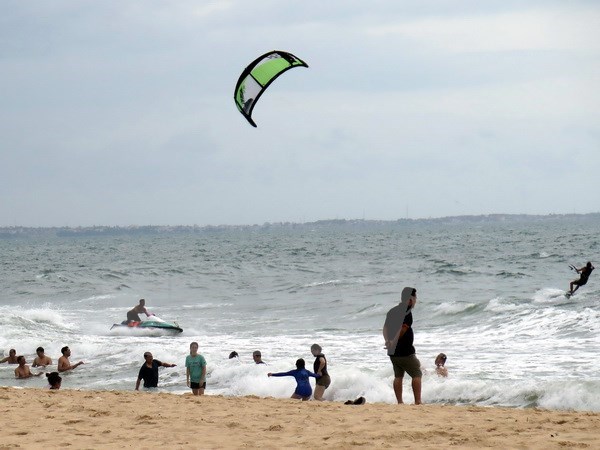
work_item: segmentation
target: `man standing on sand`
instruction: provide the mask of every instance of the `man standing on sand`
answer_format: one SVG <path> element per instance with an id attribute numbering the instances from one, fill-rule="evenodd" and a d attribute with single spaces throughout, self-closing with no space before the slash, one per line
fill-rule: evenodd
<path id="1" fill-rule="evenodd" d="M 383 329 L 383 335 L 386 348 L 394 369 L 394 377 L 393 387 L 398 404 L 403 404 L 402 394 L 403 378 L 406 371 L 412 379 L 412 388 L 415 400 L 415 404 L 421 404 L 421 387 L 422 373 L 419 360 L 417 359 L 415 349 L 413 345 L 414 337 L 412 326 L 413 320 L 411 309 L 416 305 L 416 288 L 405 287 L 402 292 L 400 304 L 390 310 L 387 314 Z"/>
<path id="2" fill-rule="evenodd" d="M 31 373 L 29 366 L 26 364 L 26 360 L 24 356 L 18 356 L 17 358 L 19 366 L 15 369 L 14 373 L 16 378 L 20 379 L 29 378 L 35 376 L 40 376 L 45 372 L 40 372 L 35 374 Z"/>
<path id="3" fill-rule="evenodd" d="M 73 365 L 70 364 L 69 357 L 71 356 L 71 352 L 68 346 L 66 346 L 61 349 L 62 356 L 59 359 L 57 368 L 58 372 L 63 372 L 75 369 L 76 368 L 85 362 L 81 361 Z"/>
<path id="4" fill-rule="evenodd" d="M 39 347 L 35 350 L 37 355 L 32 364 L 32 367 L 43 367 L 48 366 L 52 364 L 52 359 L 48 356 L 44 354 L 44 349 L 43 347 Z"/>

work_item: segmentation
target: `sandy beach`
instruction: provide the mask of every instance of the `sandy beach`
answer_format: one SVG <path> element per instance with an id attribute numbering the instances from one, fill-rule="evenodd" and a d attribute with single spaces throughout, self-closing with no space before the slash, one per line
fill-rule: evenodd
<path id="1" fill-rule="evenodd" d="M 303 402 L 284 399 L 249 397 L 194 396 L 140 392 L 58 390 L 0 388 L 0 448 L 156 448 L 163 445 L 172 448 L 293 448 L 321 446 L 327 448 L 514 448 L 533 449 L 600 448 L 600 413 L 530 409 L 489 408 L 468 406 L 368 404 L 356 407 L 335 402 Z"/>

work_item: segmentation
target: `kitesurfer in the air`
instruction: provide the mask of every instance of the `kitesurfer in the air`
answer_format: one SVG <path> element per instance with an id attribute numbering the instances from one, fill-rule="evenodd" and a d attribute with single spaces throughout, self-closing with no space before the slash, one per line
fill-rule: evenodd
<path id="1" fill-rule="evenodd" d="M 573 295 L 578 288 L 586 284 L 592 271 L 595 269 L 591 262 L 588 261 L 586 265 L 579 269 L 575 268 L 576 272 L 580 274 L 580 278 L 571 282 L 570 285 L 570 290 L 569 295 Z M 575 289 L 572 287 L 576 286 Z"/>
<path id="2" fill-rule="evenodd" d="M 139 315 L 141 313 L 145 313 L 147 317 L 151 315 L 147 310 L 145 306 L 145 299 L 140 299 L 139 304 L 127 312 L 127 323 L 136 322 L 141 322 L 141 319 Z"/>

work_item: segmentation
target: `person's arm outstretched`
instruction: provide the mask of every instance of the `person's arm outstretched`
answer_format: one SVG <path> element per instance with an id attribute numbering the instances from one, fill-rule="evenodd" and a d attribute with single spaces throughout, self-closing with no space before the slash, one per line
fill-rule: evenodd
<path id="1" fill-rule="evenodd" d="M 268 375 L 268 377 L 274 376 L 274 377 L 293 376 L 294 376 L 295 369 L 290 371 L 286 372 L 272 373 L 270 372 L 266 375 Z"/>

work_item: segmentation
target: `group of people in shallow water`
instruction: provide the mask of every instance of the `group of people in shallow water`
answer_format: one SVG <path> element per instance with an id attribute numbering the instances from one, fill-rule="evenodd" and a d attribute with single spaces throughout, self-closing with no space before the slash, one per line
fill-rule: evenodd
<path id="1" fill-rule="evenodd" d="M 296 369 L 287 372 L 271 373 L 266 374 L 270 377 L 294 376 L 297 386 L 291 398 L 307 400 L 313 395 L 312 388 L 309 382 L 309 376 L 317 379 L 314 396 L 314 400 L 323 400 L 324 391 L 329 387 L 331 380 L 327 371 L 327 361 L 319 344 L 314 344 L 311 348 L 311 353 L 315 356 L 314 373 L 306 369 L 304 359 L 297 359 L 296 364 Z M 199 346 L 197 342 L 191 342 L 190 347 L 190 353 L 186 358 L 185 364 L 186 368 L 186 383 L 194 395 L 203 395 L 206 388 L 206 360 L 203 355 L 198 353 Z M 145 361 L 140 369 L 136 383 L 135 390 L 139 390 L 140 384 L 145 388 L 153 388 L 158 386 L 160 367 L 175 367 L 176 364 L 163 362 L 155 359 L 150 352 L 144 352 Z M 262 359 L 261 351 L 253 351 L 253 359 L 255 364 L 266 364 Z M 238 358 L 239 354 L 235 351 L 230 353 L 229 359 Z"/>
<path id="2" fill-rule="evenodd" d="M 19 366 L 14 369 L 15 378 L 24 379 L 44 375 L 44 371 L 33 373 L 27 363 L 25 356 L 21 355 L 17 356 L 15 349 L 9 349 L 9 356 L 0 360 L 0 363 L 16 364 Z M 70 353 L 69 347 L 63 347 L 63 355 L 58 362 L 57 371 L 47 372 L 46 375 L 49 385 L 49 389 L 60 389 L 62 381 L 62 377 L 58 373 L 73 369 L 84 362 L 78 363 L 72 366 L 68 360 Z M 36 348 L 36 356 L 33 361 L 32 367 L 37 367 L 44 368 L 52 364 L 52 359 L 46 355 L 43 347 Z"/>
<path id="3" fill-rule="evenodd" d="M 416 304 L 416 289 L 407 287 L 402 290 L 401 302 L 387 313 L 383 329 L 385 346 L 393 366 L 394 374 L 394 390 L 398 403 L 402 403 L 402 383 L 405 372 L 412 378 L 412 387 L 415 398 L 415 404 L 421 404 L 421 384 L 422 370 L 413 345 L 414 336 L 412 328 L 412 310 Z M 291 398 L 307 401 L 312 397 L 321 402 L 325 391 L 331 384 L 327 360 L 320 345 L 314 343 L 310 349 L 314 358 L 313 371 L 307 370 L 305 360 L 301 358 L 296 361 L 296 368 L 286 372 L 268 372 L 267 377 L 293 377 L 297 383 Z M 196 341 L 190 344 L 190 353 L 185 359 L 186 375 L 186 383 L 194 395 L 203 395 L 206 388 L 207 365 L 205 357 L 198 353 L 199 345 Z M 143 380 L 143 388 L 153 388 L 158 387 L 160 367 L 176 367 L 176 364 L 155 360 L 151 352 L 144 352 L 144 362 L 139 370 L 134 390 L 139 390 Z M 57 370 L 46 374 L 50 389 L 60 389 L 62 380 L 59 373 L 73 370 L 82 365 L 83 360 L 73 364 L 70 362 L 71 350 L 66 346 L 61 349 L 62 356 L 58 359 Z M 16 378 L 28 378 L 41 375 L 45 372 L 32 373 L 23 355 L 17 356 L 15 349 L 10 349 L 9 356 L 2 359 L 0 363 L 19 364 L 14 373 Z M 31 367 L 45 368 L 52 365 L 52 359 L 46 355 L 42 347 L 38 347 Z M 440 376 L 446 377 L 448 373 L 445 365 L 447 357 L 441 352 L 435 359 L 436 373 Z M 146 312 L 142 299 L 139 305 L 128 313 L 128 320 L 140 319 L 132 315 Z M 255 364 L 264 364 L 261 352 L 257 350 L 252 355 Z M 357 400 L 345 402 L 349 404 L 363 404 L 366 400 L 360 396 Z M 311 376 L 316 379 L 314 395 L 309 380 Z M 228 355 L 230 359 L 240 357 L 235 351 Z"/>
<path id="4" fill-rule="evenodd" d="M 410 375 L 415 404 L 421 404 L 421 383 L 423 371 L 415 352 L 412 311 L 417 303 L 417 289 L 410 287 L 406 287 L 402 290 L 400 303 L 388 311 L 383 327 L 384 346 L 392 363 L 394 374 L 393 388 L 398 403 L 403 403 L 403 378 L 406 373 Z M 267 377 L 279 377 L 292 376 L 297 383 L 291 398 L 309 400 L 313 394 L 309 379 L 313 376 L 316 380 L 314 400 L 323 400 L 324 393 L 331 383 L 326 358 L 320 345 L 314 343 L 311 347 L 311 352 L 315 359 L 312 372 L 306 369 L 306 361 L 301 358 L 296 361 L 296 368 L 286 372 L 269 372 Z M 198 352 L 199 346 L 197 342 L 191 342 L 190 353 L 185 359 L 186 373 L 186 383 L 194 395 L 203 395 L 206 388 L 206 359 Z M 144 362 L 139 371 L 135 387 L 138 391 L 142 381 L 145 388 L 157 387 L 159 379 L 159 367 L 175 367 L 177 364 L 167 363 L 154 359 L 151 352 L 144 352 Z M 46 373 L 50 389 L 60 389 L 62 379 L 58 373 L 72 370 L 83 364 L 83 360 L 72 365 L 69 359 L 71 355 L 70 347 L 66 346 L 61 349 L 62 356 L 58 360 L 57 371 Z M 0 363 L 18 364 L 14 376 L 21 379 L 44 375 L 44 372 L 32 373 L 23 355 L 17 356 L 15 349 L 10 349 L 8 356 L 0 360 Z M 591 262 L 580 268 L 571 266 L 581 277 L 571 282 L 568 294 L 572 295 L 581 286 L 586 284 L 594 268 Z M 52 364 L 52 359 L 45 354 L 43 347 L 38 347 L 31 367 L 46 367 Z M 127 313 L 127 322 L 140 321 L 139 313 L 150 314 L 145 307 L 145 300 L 141 299 L 138 305 Z M 448 372 L 445 366 L 447 358 L 443 352 L 435 358 L 436 374 L 447 378 Z M 265 364 L 260 351 L 254 351 L 253 358 L 255 364 Z M 364 404 L 364 398 L 360 397 L 355 401 L 350 404 Z M 240 357 L 235 351 L 228 355 L 230 359 Z"/>

